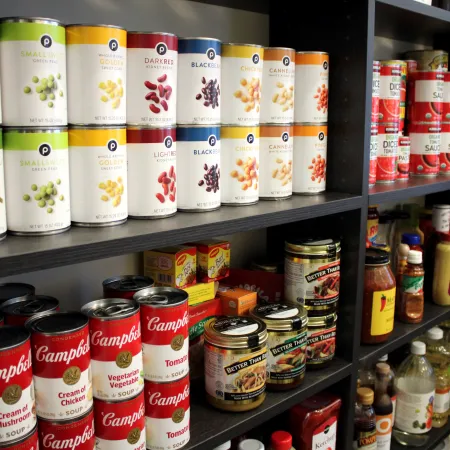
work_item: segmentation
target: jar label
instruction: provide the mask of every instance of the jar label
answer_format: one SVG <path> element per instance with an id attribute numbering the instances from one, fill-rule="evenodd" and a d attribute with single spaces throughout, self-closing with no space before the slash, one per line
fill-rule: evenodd
<path id="1" fill-rule="evenodd" d="M 337 423 L 337 417 L 332 417 L 315 429 L 313 434 L 312 441 L 312 448 L 317 449 L 336 450 Z"/>
<path id="2" fill-rule="evenodd" d="M 402 291 L 405 293 L 409 293 L 414 294 L 423 293 L 424 277 L 425 276 L 415 276 L 403 275 L 402 280 Z"/>
<path id="3" fill-rule="evenodd" d="M 391 443 L 391 439 L 393 423 L 393 413 L 388 415 L 376 415 L 376 432 L 377 450 L 390 450 Z"/>
<path id="4" fill-rule="evenodd" d="M 355 434 L 353 444 L 353 449 L 376 450 L 377 450 L 377 441 L 376 430 L 374 429 L 370 431 L 357 431 Z"/>
<path id="5" fill-rule="evenodd" d="M 332 359 L 334 357 L 336 342 L 336 325 L 330 328 L 326 328 L 316 331 L 309 329 L 307 333 L 307 364 L 320 364 Z"/>
<path id="6" fill-rule="evenodd" d="M 372 301 L 372 311 L 371 332 L 371 336 L 375 336 L 384 335 L 391 332 L 394 327 L 395 301 L 396 291 L 396 287 L 385 291 L 374 291 Z"/>
<path id="7" fill-rule="evenodd" d="M 435 413 L 442 414 L 447 413 L 450 407 L 450 387 L 449 387 L 441 389 L 437 389 L 436 392 L 433 405 L 433 412 Z"/>
<path id="8" fill-rule="evenodd" d="M 367 239 L 370 243 L 374 244 L 376 240 L 378 235 L 379 225 L 379 220 L 378 218 L 376 219 L 371 219 L 367 221 Z"/>

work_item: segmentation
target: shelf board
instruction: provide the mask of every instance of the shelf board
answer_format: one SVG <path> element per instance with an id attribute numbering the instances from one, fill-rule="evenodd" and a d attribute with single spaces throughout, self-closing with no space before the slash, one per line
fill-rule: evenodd
<path id="1" fill-rule="evenodd" d="M 425 304 L 424 318 L 421 324 L 406 324 L 396 320 L 393 332 L 388 342 L 377 345 L 361 345 L 359 356 L 360 363 L 366 363 L 373 362 L 381 356 L 387 354 L 405 344 L 409 343 L 415 338 L 423 334 L 429 329 L 447 320 L 450 320 L 450 307 L 445 307 L 429 303 Z"/>
<path id="2" fill-rule="evenodd" d="M 240 0 L 191 0 L 198 2 L 213 5 L 231 8 L 244 10 L 254 12 L 268 14 L 269 12 L 269 0 L 248 0 L 244 1 Z"/>
<path id="3" fill-rule="evenodd" d="M 444 427 L 440 428 L 433 428 L 429 433 L 429 440 L 425 446 L 420 447 L 421 450 L 435 450 L 435 447 L 440 443 L 447 437 L 450 435 L 450 421 Z M 396 442 L 394 438 L 392 440 L 391 450 L 406 450 L 412 448 L 403 446 Z"/>
<path id="4" fill-rule="evenodd" d="M 411 177 L 407 182 L 396 182 L 392 184 L 379 184 L 369 188 L 369 204 L 400 201 L 405 200 L 412 197 L 428 195 L 429 194 L 450 190 L 450 176 L 438 176 L 437 178 L 417 177 Z"/>
<path id="5" fill-rule="evenodd" d="M 301 386 L 293 390 L 284 392 L 268 392 L 264 403 L 255 410 L 243 413 L 228 413 L 217 410 L 208 404 L 204 398 L 204 388 L 202 383 L 192 382 L 191 387 L 191 425 L 190 429 L 191 439 L 185 450 L 209 450 L 266 422 L 303 400 L 325 389 L 351 374 L 351 364 L 339 358 L 335 358 L 330 366 L 322 370 L 312 371 L 307 371 L 304 382 Z"/>

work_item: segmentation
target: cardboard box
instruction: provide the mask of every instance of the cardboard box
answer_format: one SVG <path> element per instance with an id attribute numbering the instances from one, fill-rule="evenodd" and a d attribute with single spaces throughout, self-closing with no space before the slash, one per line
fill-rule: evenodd
<path id="1" fill-rule="evenodd" d="M 189 305 L 189 340 L 191 341 L 204 334 L 204 326 L 207 321 L 214 316 L 218 316 L 222 314 L 222 310 L 221 301 L 218 297 L 214 299 L 194 306 Z"/>
<path id="2" fill-rule="evenodd" d="M 257 305 L 257 293 L 241 288 L 224 285 L 220 285 L 217 295 L 222 301 L 222 311 L 224 315 L 248 315 L 250 309 Z"/>
<path id="3" fill-rule="evenodd" d="M 208 283 L 198 283 L 193 286 L 182 288 L 187 292 L 189 296 L 189 306 L 193 306 L 198 304 L 212 300 L 215 298 L 217 290 L 219 286 L 219 282 L 212 282 Z"/>

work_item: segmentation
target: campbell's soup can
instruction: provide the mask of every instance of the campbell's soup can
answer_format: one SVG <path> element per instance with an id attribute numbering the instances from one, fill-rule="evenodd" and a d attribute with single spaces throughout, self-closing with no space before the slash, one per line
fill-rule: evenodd
<path id="1" fill-rule="evenodd" d="M 7 228 L 6 210 L 5 201 L 6 196 L 5 189 L 4 166 L 4 159 L 3 144 L 2 131 L 0 128 L 0 241 L 6 238 Z"/>
<path id="2" fill-rule="evenodd" d="M 36 414 L 41 418 L 58 422 L 75 418 L 85 415 L 91 408 L 93 403 L 88 320 L 83 314 L 76 312 L 50 312 L 30 319 L 26 322 L 26 326 L 31 332 L 33 364 L 33 376 L 36 393 Z"/>
<path id="3" fill-rule="evenodd" d="M 373 186 L 376 182 L 377 168 L 378 141 L 378 125 L 373 123 L 371 125 L 371 135 L 370 139 L 369 158 L 369 186 Z"/>
<path id="4" fill-rule="evenodd" d="M 400 102 L 401 80 L 401 61 L 397 60 L 388 60 L 386 61 L 381 61 L 380 74 L 380 90 L 379 123 L 398 123 L 400 114 Z"/>
<path id="5" fill-rule="evenodd" d="M 443 122 L 441 130 L 441 137 L 440 160 L 440 173 L 444 175 L 450 175 L 450 122 Z"/>
<path id="6" fill-rule="evenodd" d="M 175 127 L 157 128 L 132 127 L 128 126 L 127 131 L 128 172 L 133 175 L 128 178 L 129 192 L 128 197 L 130 217 L 137 219 L 153 219 L 173 216 L 177 210 L 177 171 L 176 160 L 177 148 Z"/>
<path id="7" fill-rule="evenodd" d="M 4 316 L 6 324 L 13 325 L 23 326 L 27 320 L 40 314 L 52 311 L 56 311 L 59 310 L 59 301 L 54 297 L 43 295 L 27 295 L 27 296 L 10 299 L 1 304 L 0 309 Z"/>
<path id="8" fill-rule="evenodd" d="M 379 108 L 380 88 L 380 65 L 381 67 L 380 61 L 373 61 L 373 67 L 372 90 L 372 100 L 371 123 L 378 123 Z"/>
<path id="9" fill-rule="evenodd" d="M 4 445 L 0 441 L 0 449 L 15 450 L 39 450 L 38 430 L 36 426 L 32 431 L 28 433 L 25 437 L 17 439 L 9 443 Z"/>
<path id="10" fill-rule="evenodd" d="M 401 180 L 401 181 L 409 179 L 410 159 L 410 146 L 411 144 L 409 136 L 399 136 L 398 148 L 397 157 L 397 171 L 396 180 Z"/>
<path id="11" fill-rule="evenodd" d="M 96 444 L 95 450 L 144 450 L 146 447 L 146 442 L 145 421 L 146 423 L 145 411 L 144 392 L 142 392 L 130 399 L 118 402 L 111 402 L 94 399 L 94 403 Z"/>
<path id="12" fill-rule="evenodd" d="M 178 94 L 177 105 L 177 124 L 202 125 L 213 125 L 220 124 L 221 120 L 222 87 L 221 80 L 221 41 L 217 39 L 201 37 L 179 38 L 178 47 L 178 67 L 177 90 Z"/>
<path id="13" fill-rule="evenodd" d="M 23 297 L 35 294 L 35 287 L 29 284 L 21 283 L 2 283 L 0 286 L 0 305 L 4 303 L 5 301 L 19 297 Z"/>
<path id="14" fill-rule="evenodd" d="M 0 416 L 1 422 L 0 447 L 5 444 L 14 446 L 13 444 L 26 437 L 36 427 L 36 414 L 32 372 L 32 360 L 30 344 L 30 334 L 24 327 L 8 326 L 1 326 L 0 331 Z"/>
<path id="15" fill-rule="evenodd" d="M 179 289 L 166 287 L 154 287 L 138 291 L 133 298 L 140 304 L 141 318 L 142 344 L 144 371 L 145 380 L 168 383 L 184 377 L 189 373 L 188 352 L 188 294 L 184 291 Z"/>
<path id="16" fill-rule="evenodd" d="M 154 286 L 154 281 L 151 277 L 136 275 L 122 275 L 120 276 L 114 276 L 106 279 L 102 282 L 104 298 L 119 298 L 132 300 L 135 293 L 140 290 Z"/>
<path id="17" fill-rule="evenodd" d="M 441 121 L 443 116 L 444 84 L 444 73 L 432 71 L 415 71 L 410 74 L 409 79 L 408 117 L 410 122 L 432 122 Z"/>
<path id="18" fill-rule="evenodd" d="M 262 81 L 264 88 L 264 94 L 261 98 L 260 124 L 274 124 L 278 123 L 287 124 L 292 124 L 294 120 L 294 99 L 295 77 L 295 50 L 290 48 L 278 47 L 266 47 L 264 50 L 264 59 Z"/>
<path id="19" fill-rule="evenodd" d="M 174 125 L 176 121 L 177 93 L 178 39 L 176 35 L 170 33 L 150 32 L 128 32 L 127 39 L 127 124 L 161 126 Z"/>
<path id="20" fill-rule="evenodd" d="M 182 448 L 189 442 L 190 436 L 190 388 L 189 377 L 187 374 L 184 378 L 170 383 L 157 383 L 145 380 L 145 392 L 146 428 L 146 448 L 150 450 L 156 450 L 170 448 Z"/>
<path id="21" fill-rule="evenodd" d="M 221 155 L 220 126 L 204 126 L 178 126 L 176 134 L 177 138 L 177 167 L 179 167 L 177 178 L 178 188 L 178 211 L 211 211 L 219 208 L 221 200 L 220 187 Z"/>
<path id="22" fill-rule="evenodd" d="M 290 125 L 269 124 L 260 126 L 260 160 L 259 183 L 259 198 L 266 200 L 280 200 L 292 197 L 292 190 L 294 135 L 294 127 Z"/>
<path id="23" fill-rule="evenodd" d="M 380 124 L 378 126 L 377 170 L 376 183 L 390 183 L 395 182 L 397 170 L 396 166 L 398 141 L 398 124 Z"/>
<path id="24" fill-rule="evenodd" d="M 325 191 L 326 187 L 327 145 L 327 140 L 328 128 L 326 124 L 319 125 L 313 124 L 295 124 L 294 129 L 293 175 L 293 194 L 313 195 Z"/>
<path id="25" fill-rule="evenodd" d="M 39 438 L 40 450 L 51 449 L 89 450 L 96 450 L 96 440 L 94 422 L 94 413 L 92 408 L 80 418 L 61 421 L 53 421 L 38 418 Z"/>
<path id="26" fill-rule="evenodd" d="M 448 53 L 443 50 L 436 50 L 417 50 L 409 51 L 405 53 L 405 58 L 416 61 L 416 70 L 447 72 L 448 70 Z"/>
<path id="27" fill-rule="evenodd" d="M 400 65 L 401 75 L 400 98 L 399 121 L 399 133 L 403 133 L 405 126 L 406 112 L 407 90 L 408 67 L 406 61 L 399 61 Z"/>
<path id="28" fill-rule="evenodd" d="M 411 142 L 410 167 L 410 174 L 417 176 L 436 176 L 439 172 L 439 163 L 441 143 L 441 123 L 437 122 L 433 124 L 423 123 L 410 123 L 408 129 Z"/>

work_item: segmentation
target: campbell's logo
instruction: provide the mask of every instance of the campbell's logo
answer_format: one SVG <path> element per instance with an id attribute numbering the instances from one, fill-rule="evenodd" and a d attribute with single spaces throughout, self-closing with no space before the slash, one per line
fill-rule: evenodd
<path id="1" fill-rule="evenodd" d="M 89 352 L 90 348 L 89 345 L 89 341 L 82 339 L 79 343 L 78 348 L 71 348 L 70 350 L 58 352 L 50 352 L 48 346 L 42 346 L 37 348 L 35 357 L 37 361 L 41 362 L 54 363 L 63 362 L 68 366 L 72 361 L 85 355 Z"/>
<path id="2" fill-rule="evenodd" d="M 178 319 L 175 321 L 171 321 L 163 322 L 159 317 L 155 317 L 151 318 L 147 317 L 148 323 L 148 331 L 157 331 L 161 332 L 172 331 L 175 333 L 179 330 L 187 326 L 188 324 L 188 314 L 186 311 L 182 319 Z"/>
<path id="3" fill-rule="evenodd" d="M 75 437 L 66 439 L 57 439 L 54 434 L 45 434 L 42 440 L 43 448 L 60 449 L 64 449 L 77 450 L 80 445 L 84 444 L 90 440 L 94 438 L 94 429 L 93 424 L 87 425 L 84 430 L 82 434 L 77 434 Z"/>
<path id="4" fill-rule="evenodd" d="M 149 405 L 154 406 L 178 406 L 182 402 L 188 398 L 189 398 L 189 386 L 185 385 L 184 391 L 173 396 L 165 396 L 160 392 L 156 392 L 152 393 L 149 397 Z"/>
<path id="5" fill-rule="evenodd" d="M 29 351 L 28 356 L 22 355 L 16 366 L 12 365 L 6 368 L 0 370 L 0 379 L 5 381 L 5 383 L 9 383 L 9 381 L 15 377 L 20 375 L 25 372 L 31 369 L 32 362 L 31 355 L 31 351 Z"/>
<path id="6" fill-rule="evenodd" d="M 102 422 L 105 427 L 110 427 L 108 426 L 117 427 L 128 426 L 132 426 L 139 420 L 144 417 L 145 411 L 145 405 L 142 403 L 140 406 L 138 411 L 134 412 L 130 415 L 124 416 L 118 416 L 113 412 L 108 413 L 103 416 Z"/>
<path id="7" fill-rule="evenodd" d="M 127 334 L 123 334 L 118 336 L 105 336 L 102 331 L 96 331 L 91 334 L 91 345 L 95 346 L 106 347 L 116 347 L 120 349 L 125 345 L 133 342 L 141 338 L 141 334 L 140 325 L 136 326 L 133 326 Z"/>
<path id="8" fill-rule="evenodd" d="M 182 255 L 178 258 L 177 263 L 178 266 L 183 265 L 187 258 L 187 255 L 185 254 L 183 255 Z"/>
<path id="9" fill-rule="evenodd" d="M 214 249 L 213 249 L 209 255 L 212 259 L 213 258 L 218 255 L 219 251 L 220 253 L 220 248 L 216 248 Z"/>

